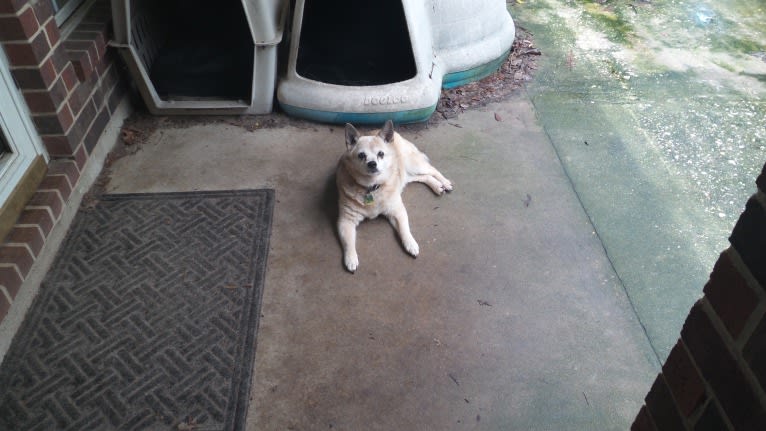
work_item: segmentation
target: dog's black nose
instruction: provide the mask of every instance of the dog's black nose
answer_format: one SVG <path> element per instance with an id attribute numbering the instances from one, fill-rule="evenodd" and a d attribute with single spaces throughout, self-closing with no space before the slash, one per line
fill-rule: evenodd
<path id="1" fill-rule="evenodd" d="M 374 161 L 370 161 L 367 163 L 367 167 L 371 169 L 375 169 L 377 166 L 377 162 L 373 160 Z"/>

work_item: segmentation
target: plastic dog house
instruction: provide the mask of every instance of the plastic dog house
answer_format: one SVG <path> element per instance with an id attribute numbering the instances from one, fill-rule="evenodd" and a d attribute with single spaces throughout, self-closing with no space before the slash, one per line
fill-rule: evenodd
<path id="1" fill-rule="evenodd" d="M 112 0 L 115 41 L 111 44 L 118 48 L 150 112 L 157 114 L 211 113 L 216 114 L 257 114 L 272 112 L 276 77 L 277 46 L 282 39 L 282 26 L 288 2 L 280 0 L 225 0 L 214 2 L 199 0 Z"/>
<path id="2" fill-rule="evenodd" d="M 277 98 L 282 109 L 291 115 L 329 123 L 382 123 L 389 118 L 399 123 L 425 121 L 436 109 L 441 87 L 452 87 L 482 78 L 498 68 L 511 48 L 516 32 L 504 0 L 397 0 L 366 2 L 355 0 L 297 0 L 293 17 L 292 36 L 286 74 L 278 85 Z"/>

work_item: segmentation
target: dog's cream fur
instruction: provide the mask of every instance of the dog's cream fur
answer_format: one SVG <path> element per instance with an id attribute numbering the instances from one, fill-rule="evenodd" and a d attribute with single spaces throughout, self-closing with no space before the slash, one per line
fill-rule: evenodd
<path id="1" fill-rule="evenodd" d="M 362 136 L 351 124 L 346 124 L 345 134 L 347 150 L 339 161 L 336 178 L 339 195 L 339 209 L 338 230 L 344 254 L 344 264 L 348 271 L 355 272 L 359 264 L 356 248 L 356 227 L 365 219 L 371 219 L 383 215 L 388 219 L 398 233 L 405 249 L 415 258 L 419 252 L 419 246 L 410 231 L 408 216 L 401 197 L 402 191 L 407 184 L 414 181 L 425 183 L 438 195 L 452 191 L 453 184 L 429 163 L 427 156 L 393 130 L 393 124 L 389 119 L 381 130 L 370 135 Z"/>

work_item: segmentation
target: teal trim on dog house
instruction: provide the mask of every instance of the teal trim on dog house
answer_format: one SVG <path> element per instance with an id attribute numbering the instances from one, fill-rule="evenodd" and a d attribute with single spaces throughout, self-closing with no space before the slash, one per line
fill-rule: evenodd
<path id="1" fill-rule="evenodd" d="M 406 111 L 380 112 L 373 113 L 357 112 L 335 112 L 315 110 L 298 107 L 285 104 L 280 104 L 281 108 L 290 116 L 298 117 L 324 123 L 341 124 L 349 123 L 357 125 L 379 125 L 384 123 L 388 120 L 392 120 L 396 124 L 402 124 L 422 122 L 429 118 L 435 110 L 436 105 L 424 108 Z"/>

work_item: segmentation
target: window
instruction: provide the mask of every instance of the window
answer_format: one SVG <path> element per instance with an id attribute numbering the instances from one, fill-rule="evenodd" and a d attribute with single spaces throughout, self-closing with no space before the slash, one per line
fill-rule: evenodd
<path id="1" fill-rule="evenodd" d="M 56 23 L 60 26 L 66 21 L 85 0 L 52 0 L 53 7 L 56 13 L 55 15 Z"/>
<path id="2" fill-rule="evenodd" d="M 27 173 L 40 167 L 44 170 L 46 157 L 40 140 L 31 122 L 31 118 L 21 95 L 13 81 L 4 51 L 0 49 L 0 144 L 1 148 L 0 153 L 0 241 L 4 235 L 2 231 L 4 226 L 12 226 L 18 213 L 11 215 L 6 204 L 13 197 L 18 186 L 24 182 L 26 178 L 31 178 Z M 43 163 L 39 163 L 39 156 L 43 156 Z"/>
<path id="3" fill-rule="evenodd" d="M 4 133 L 0 130 L 0 159 L 2 159 L 4 154 L 9 152 L 9 147 L 5 139 Z"/>

